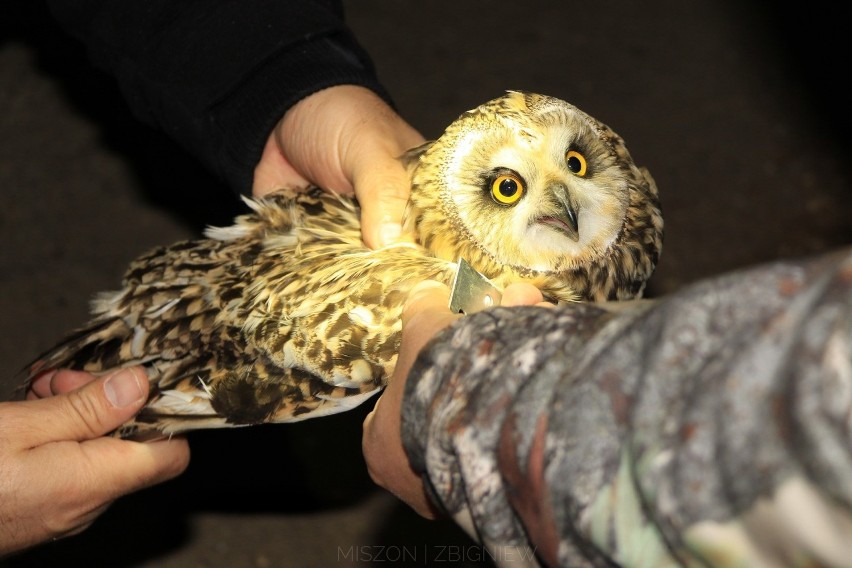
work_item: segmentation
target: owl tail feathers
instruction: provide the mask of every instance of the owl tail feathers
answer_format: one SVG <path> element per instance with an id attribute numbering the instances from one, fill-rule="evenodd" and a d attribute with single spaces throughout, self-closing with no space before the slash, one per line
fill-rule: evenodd
<path id="1" fill-rule="evenodd" d="M 121 350 L 130 332 L 126 323 L 120 318 L 97 318 L 85 327 L 75 330 L 58 343 L 33 359 L 22 371 L 27 377 L 26 382 L 21 388 L 27 388 L 30 382 L 40 375 L 53 369 L 64 368 L 95 373 L 103 372 L 115 367 L 126 365 L 126 361 L 120 361 Z"/>
<path id="2" fill-rule="evenodd" d="M 298 368 L 270 368 L 256 363 L 249 373 L 232 373 L 216 383 L 211 402 L 214 409 L 232 424 L 286 423 L 339 413 L 355 408 L 379 392 L 383 385 L 370 382 L 359 385 L 347 386 L 332 385 L 313 374 Z"/>
<path id="3" fill-rule="evenodd" d="M 370 383 L 354 386 L 337 386 L 328 384 L 318 377 L 301 369 L 270 367 L 256 360 L 251 364 L 228 370 L 214 370 L 204 380 L 197 374 L 178 379 L 168 389 L 158 390 L 141 412 L 114 433 L 118 437 L 143 441 L 154 440 L 199 429 L 228 428 L 271 423 L 289 423 L 344 412 L 358 407 L 382 390 L 383 384 Z"/>

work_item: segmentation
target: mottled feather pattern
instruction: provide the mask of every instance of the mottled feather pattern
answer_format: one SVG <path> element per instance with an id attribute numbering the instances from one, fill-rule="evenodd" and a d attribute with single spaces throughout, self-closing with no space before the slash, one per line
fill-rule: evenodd
<path id="1" fill-rule="evenodd" d="M 378 250 L 366 249 L 361 240 L 358 210 L 355 201 L 316 190 L 306 192 L 283 190 L 251 204 L 253 213 L 239 217 L 233 227 L 208 229 L 208 238 L 159 248 L 135 260 L 126 272 L 123 291 L 101 294 L 93 303 L 93 323 L 40 360 L 37 369 L 63 367 L 101 373 L 118 366 L 145 364 L 154 387 L 148 407 L 120 433 L 137 437 L 149 434 L 147 425 L 166 433 L 207 427 L 297 420 L 347 409 L 383 387 L 394 366 L 399 342 L 401 308 L 410 287 L 426 278 L 451 283 L 455 265 L 429 256 L 421 246 L 405 244 Z"/>
<path id="2" fill-rule="evenodd" d="M 118 429 L 117 436 L 144 438 L 204 428 L 302 420 L 354 408 L 384 387 L 394 368 L 400 341 L 402 306 L 412 286 L 428 278 L 451 284 L 460 257 L 500 287 L 519 280 L 537 285 L 548 298 L 559 302 L 621 300 L 639 297 L 658 260 L 662 244 L 663 225 L 656 185 L 646 170 L 635 166 L 621 138 L 611 129 L 564 101 L 536 94 L 512 91 L 461 115 L 438 139 L 412 150 L 404 158 L 413 177 L 404 228 L 413 241 L 371 251 L 362 243 L 359 205 L 353 198 L 334 195 L 316 188 L 306 191 L 283 189 L 260 200 L 245 200 L 250 209 L 230 226 L 208 229 L 204 238 L 158 248 L 130 263 L 120 291 L 100 294 L 92 303 L 92 321 L 36 360 L 29 379 L 46 369 L 63 367 L 104 373 L 114 368 L 138 364 L 146 367 L 152 386 L 149 402 L 136 418 Z M 498 181 L 514 180 L 507 190 Z"/>

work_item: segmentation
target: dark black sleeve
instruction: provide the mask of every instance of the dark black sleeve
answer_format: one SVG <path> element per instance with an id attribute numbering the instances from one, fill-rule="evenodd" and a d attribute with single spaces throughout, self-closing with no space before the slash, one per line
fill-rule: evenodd
<path id="1" fill-rule="evenodd" d="M 271 130 L 287 109 L 303 98 L 326 87 L 342 84 L 362 85 L 390 100 L 378 81 L 372 63 L 344 23 L 341 2 L 329 0 L 300 1 L 260 0 L 147 0 L 138 3 L 119 0 L 80 0 L 72 2 L 48 1 L 53 15 L 67 31 L 85 43 L 93 63 L 115 76 L 134 114 L 172 137 L 236 190 L 250 194 L 253 172 Z"/>

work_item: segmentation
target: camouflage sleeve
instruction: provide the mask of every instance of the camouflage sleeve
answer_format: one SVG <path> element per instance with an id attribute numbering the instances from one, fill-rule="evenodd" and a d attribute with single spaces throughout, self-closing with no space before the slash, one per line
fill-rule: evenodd
<path id="1" fill-rule="evenodd" d="M 421 471 L 436 502 L 490 552 L 498 565 L 536 553 L 539 562 L 555 566 L 851 566 L 852 560 L 852 248 L 811 259 L 776 263 L 702 282 L 662 300 L 613 306 L 575 305 L 552 309 L 532 307 L 492 310 L 464 318 L 440 335 L 422 352 L 406 386 L 402 434 L 413 465 Z"/>

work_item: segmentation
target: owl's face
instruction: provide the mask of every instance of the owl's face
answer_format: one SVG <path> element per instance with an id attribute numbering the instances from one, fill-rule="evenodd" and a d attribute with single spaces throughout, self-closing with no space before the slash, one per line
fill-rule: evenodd
<path id="1" fill-rule="evenodd" d="M 483 258 L 495 266 L 511 267 L 519 271 L 551 274 L 580 270 L 601 259 L 623 238 L 631 204 L 652 193 L 655 208 L 656 187 L 633 163 L 620 138 L 608 128 L 562 100 L 534 94 L 511 92 L 462 115 L 437 141 L 424 150 L 413 172 L 411 213 L 423 244 L 447 260 Z M 660 233 L 663 225 L 657 207 L 656 212 Z M 476 268 L 487 274 L 488 266 Z"/>

